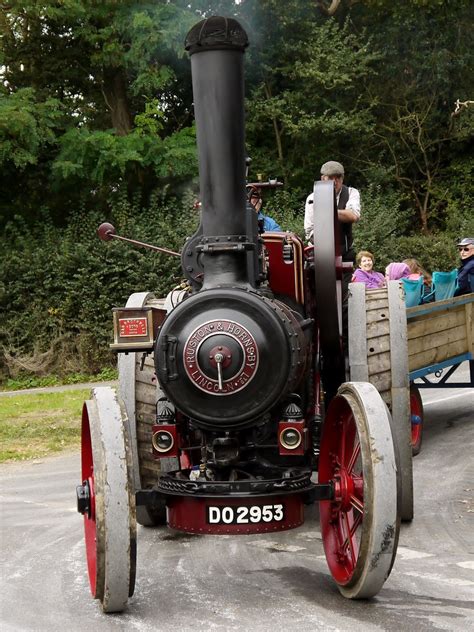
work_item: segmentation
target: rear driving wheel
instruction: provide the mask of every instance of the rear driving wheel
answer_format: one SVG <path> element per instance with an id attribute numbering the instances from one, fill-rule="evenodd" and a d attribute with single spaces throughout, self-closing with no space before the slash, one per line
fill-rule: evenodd
<path id="1" fill-rule="evenodd" d="M 90 587 L 93 597 L 101 601 L 104 612 L 119 612 L 125 609 L 128 598 L 134 591 L 136 563 L 136 531 L 135 504 L 129 443 L 125 413 L 119 404 L 114 390 L 106 386 L 92 390 L 92 399 L 85 402 L 82 417 L 82 485 L 77 488 L 78 498 L 78 509 L 84 516 L 86 553 Z"/>
<path id="2" fill-rule="evenodd" d="M 315 183 L 313 195 L 314 249 L 315 298 L 322 359 L 321 366 L 322 381 L 326 395 L 326 404 L 330 401 L 345 378 L 345 362 L 342 344 L 342 288 L 340 280 L 338 280 L 336 267 L 338 246 L 337 247 L 338 225 L 333 182 L 323 182 L 319 181 Z"/>
<path id="3" fill-rule="evenodd" d="M 423 433 L 424 415 L 423 406 L 421 396 L 418 388 L 412 383 L 410 386 L 410 407 L 411 429 L 412 452 L 414 456 L 418 455 L 421 450 L 422 438 Z"/>
<path id="4" fill-rule="evenodd" d="M 398 487 L 400 483 L 397 472 L 395 451 L 390 426 L 389 414 L 377 390 L 370 383 L 344 383 L 328 408 L 322 431 L 318 479 L 320 483 L 332 483 L 334 488 L 334 499 L 330 501 L 320 501 L 320 518 L 323 543 L 326 557 L 330 571 L 341 593 L 348 598 L 368 598 L 378 594 L 391 570 L 396 552 L 400 524 Z"/>

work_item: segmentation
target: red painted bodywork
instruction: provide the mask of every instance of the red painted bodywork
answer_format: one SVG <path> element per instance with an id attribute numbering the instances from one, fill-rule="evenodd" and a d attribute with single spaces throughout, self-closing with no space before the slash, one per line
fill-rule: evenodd
<path id="1" fill-rule="evenodd" d="M 270 274 L 269 283 L 272 290 L 276 295 L 284 295 L 292 298 L 302 304 L 304 303 L 303 266 L 304 247 L 301 239 L 296 235 L 292 233 L 267 232 L 262 235 L 268 253 Z M 283 255 L 283 248 L 285 244 L 291 245 L 293 250 L 293 261 L 285 261 Z"/>

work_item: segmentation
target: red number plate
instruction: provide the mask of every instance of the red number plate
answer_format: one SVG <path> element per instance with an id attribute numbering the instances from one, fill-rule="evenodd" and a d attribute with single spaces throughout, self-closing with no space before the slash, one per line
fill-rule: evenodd
<path id="1" fill-rule="evenodd" d="M 129 337 L 148 336 L 148 325 L 146 317 L 141 317 L 139 318 L 123 318 L 119 319 L 119 332 L 120 337 Z"/>

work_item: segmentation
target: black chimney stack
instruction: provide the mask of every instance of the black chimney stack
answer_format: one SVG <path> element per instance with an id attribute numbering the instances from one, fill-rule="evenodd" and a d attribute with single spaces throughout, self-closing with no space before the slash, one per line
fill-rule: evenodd
<path id="1" fill-rule="evenodd" d="M 247 34 L 235 19 L 214 16 L 197 23 L 186 36 L 185 47 L 191 57 L 192 78 L 198 149 L 202 222 L 203 236 L 197 248 L 203 252 L 204 280 L 203 289 L 224 285 L 247 285 L 249 281 L 247 271 L 247 250 L 254 248 L 255 239 L 247 234 L 245 177 L 246 161 L 244 130 L 244 97 L 243 54 L 248 42 Z"/>

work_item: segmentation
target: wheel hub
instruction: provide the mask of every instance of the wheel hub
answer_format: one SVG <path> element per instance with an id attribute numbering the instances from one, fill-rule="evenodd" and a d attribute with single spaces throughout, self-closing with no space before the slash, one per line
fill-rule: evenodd
<path id="1" fill-rule="evenodd" d="M 354 495 L 356 490 L 354 481 L 351 475 L 344 469 L 339 469 L 335 474 L 334 478 L 335 500 L 338 503 L 341 510 L 346 512 L 350 510 L 351 506 L 351 499 Z"/>
<path id="2" fill-rule="evenodd" d="M 85 480 L 82 484 L 76 487 L 77 505 L 77 510 L 80 514 L 85 515 L 90 519 L 92 518 L 93 510 L 93 501 L 91 493 L 91 486 L 89 480 Z"/>

